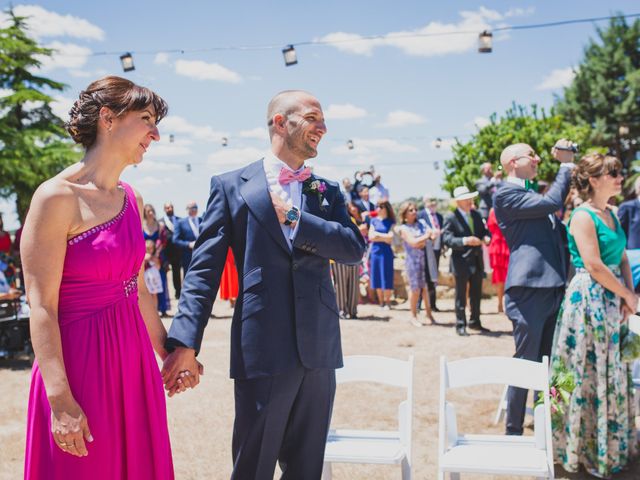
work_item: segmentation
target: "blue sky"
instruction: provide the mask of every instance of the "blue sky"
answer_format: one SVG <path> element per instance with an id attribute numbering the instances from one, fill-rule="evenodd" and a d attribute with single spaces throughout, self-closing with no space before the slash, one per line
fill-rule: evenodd
<path id="1" fill-rule="evenodd" d="M 609 1 L 505 2 L 348 1 L 302 2 L 119 1 L 100 2 L 67 0 L 14 4 L 18 13 L 32 15 L 31 32 L 44 44 L 57 49 L 60 53 L 43 67 L 44 74 L 70 85 L 57 99 L 56 110 L 64 117 L 77 93 L 91 81 L 107 74 L 119 74 L 155 90 L 169 102 L 170 114 L 159 126 L 163 139 L 152 147 L 139 167 L 128 169 L 123 176 L 160 210 L 166 200 L 173 202 L 179 215 L 190 198 L 205 206 L 210 176 L 256 160 L 268 146 L 264 115 L 269 98 L 282 89 L 299 88 L 315 93 L 324 107 L 328 129 L 313 163 L 316 173 L 337 180 L 373 163 L 396 201 L 426 193 L 442 194 L 443 160 L 450 156 L 449 141 L 455 135 L 465 140 L 495 112 L 504 112 L 513 101 L 549 107 L 571 77 L 571 67 L 578 64 L 588 39 L 596 35 L 593 23 L 523 31 L 495 32 L 493 54 L 477 54 L 477 34 L 398 39 L 398 34 L 490 30 L 498 27 L 640 12 L 637 1 L 613 0 Z M 316 40 L 348 39 L 381 34 L 380 40 L 297 47 L 298 65 L 285 67 L 280 49 L 288 44 Z M 119 53 L 134 51 L 135 71 L 124 74 L 120 66 Z M 210 50 L 216 46 L 275 46 L 264 50 Z M 11 205 L 0 203 L 8 227 L 16 226 Z M 436 149 L 433 140 L 443 138 L 443 148 Z M 185 54 L 154 52 L 184 49 Z M 354 150 L 346 148 L 348 138 L 354 140 Z M 91 53 L 107 51 L 114 54 L 96 56 Z M 228 146 L 222 147 L 221 138 L 228 137 Z"/>

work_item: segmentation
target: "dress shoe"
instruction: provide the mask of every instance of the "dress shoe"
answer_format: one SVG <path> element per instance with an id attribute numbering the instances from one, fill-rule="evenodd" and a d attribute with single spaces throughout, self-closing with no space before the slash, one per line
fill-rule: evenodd
<path id="1" fill-rule="evenodd" d="M 438 307 L 434 306 L 431 307 L 432 311 L 437 312 L 441 312 L 441 311 Z"/>
<path id="2" fill-rule="evenodd" d="M 469 334 L 467 332 L 465 327 L 463 326 L 461 327 L 456 327 L 456 331 L 457 335 L 462 336 L 469 336 Z"/>
<path id="3" fill-rule="evenodd" d="M 482 326 L 480 322 L 476 322 L 472 323 L 468 323 L 467 328 L 474 330 L 476 330 L 482 333 L 490 332 L 491 331 L 483 326 Z"/>

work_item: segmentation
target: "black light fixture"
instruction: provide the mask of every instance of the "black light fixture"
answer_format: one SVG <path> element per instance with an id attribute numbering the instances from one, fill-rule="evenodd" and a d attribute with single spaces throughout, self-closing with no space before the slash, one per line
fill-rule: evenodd
<path id="1" fill-rule="evenodd" d="M 435 148 L 439 149 L 440 148 L 441 148 L 442 143 L 442 139 L 440 137 L 436 138 L 436 139 L 434 143 Z"/>
<path id="2" fill-rule="evenodd" d="M 293 45 L 289 45 L 283 49 L 282 52 L 284 57 L 285 65 L 286 66 L 290 66 L 294 65 L 298 63 L 295 49 Z"/>
<path id="3" fill-rule="evenodd" d="M 222 137 L 221 141 L 221 145 L 224 147 L 228 146 L 228 138 L 226 137 Z"/>
<path id="4" fill-rule="evenodd" d="M 439 167 L 439 162 L 434 160 L 433 165 L 434 170 L 439 170 L 440 166 Z"/>
<path id="5" fill-rule="evenodd" d="M 191 172 L 192 168 L 191 169 L 191 165 L 192 164 L 188 163 L 186 165 L 186 170 L 187 172 Z"/>
<path id="6" fill-rule="evenodd" d="M 485 30 L 479 35 L 478 46 L 478 53 L 492 53 L 492 38 L 493 36 L 491 32 Z"/>
<path id="7" fill-rule="evenodd" d="M 120 56 L 120 58 L 122 66 L 124 72 L 127 72 L 135 70 L 135 68 L 133 60 L 132 54 L 128 52 Z"/>
<path id="8" fill-rule="evenodd" d="M 349 150 L 353 150 L 354 148 L 354 142 L 350 139 L 348 139 L 347 142 L 347 147 Z"/>
<path id="9" fill-rule="evenodd" d="M 169 137 L 169 141 L 170 143 L 174 143 L 175 139 L 175 138 L 174 134 L 170 134 Z"/>

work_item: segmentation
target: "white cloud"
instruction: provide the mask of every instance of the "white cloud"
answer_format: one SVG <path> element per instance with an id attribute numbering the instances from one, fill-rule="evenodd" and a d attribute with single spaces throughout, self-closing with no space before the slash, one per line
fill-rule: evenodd
<path id="1" fill-rule="evenodd" d="M 331 46 L 339 50 L 354 54 L 371 56 L 375 47 L 388 46 L 397 48 L 409 55 L 424 57 L 468 52 L 477 48 L 477 41 L 478 33 L 484 30 L 490 30 L 493 22 L 497 22 L 507 18 L 532 14 L 533 9 L 511 9 L 504 13 L 482 7 L 475 11 L 459 11 L 460 19 L 457 23 L 445 23 L 437 21 L 433 21 L 421 28 L 403 31 L 391 32 L 378 38 L 363 40 L 361 35 L 355 33 L 339 32 L 331 33 L 315 40 L 319 42 L 326 42 L 335 41 L 340 43 L 332 43 Z"/>
<path id="2" fill-rule="evenodd" d="M 412 145 L 402 144 L 396 140 L 383 138 L 378 139 L 374 138 L 353 138 L 354 149 L 350 150 L 346 144 L 331 149 L 331 154 L 344 155 L 352 155 L 356 157 L 368 158 L 367 162 L 371 163 L 371 155 L 381 152 L 398 153 L 415 153 L 420 150 Z"/>
<path id="3" fill-rule="evenodd" d="M 262 149 L 251 147 L 246 147 L 244 148 L 227 148 L 221 149 L 209 155 L 207 161 L 210 167 L 214 168 L 218 172 L 233 168 L 237 168 L 248 164 L 254 161 L 258 160 L 264 156 L 264 150 Z"/>
<path id="4" fill-rule="evenodd" d="M 268 140 L 269 138 L 268 130 L 263 127 L 258 127 L 251 129 L 247 130 L 243 130 L 238 133 L 238 136 L 242 138 L 251 138 L 263 140 Z"/>
<path id="5" fill-rule="evenodd" d="M 486 117 L 480 116 L 476 116 L 472 121 L 465 124 L 465 127 L 472 130 L 480 130 L 491 123 L 490 119 Z"/>
<path id="6" fill-rule="evenodd" d="M 167 53 L 163 52 L 158 52 L 154 58 L 154 63 L 160 65 L 169 63 L 169 56 Z"/>
<path id="7" fill-rule="evenodd" d="M 532 7 L 522 8 L 512 8 L 505 12 L 504 17 L 507 18 L 523 16 L 528 16 L 532 15 L 535 11 L 535 7 L 531 6 Z"/>
<path id="8" fill-rule="evenodd" d="M 550 72 L 542 81 L 536 88 L 536 90 L 552 90 L 562 88 L 570 85 L 575 75 L 575 73 L 572 67 L 568 67 L 563 69 L 556 69 Z"/>
<path id="9" fill-rule="evenodd" d="M 326 119 L 334 120 L 343 119 L 350 119 L 361 118 L 367 116 L 367 112 L 365 109 L 361 108 L 349 103 L 345 104 L 330 104 L 328 108 L 324 112 Z"/>
<path id="10" fill-rule="evenodd" d="M 221 138 L 229 135 L 225 132 L 218 131 L 209 126 L 199 126 L 191 123 L 183 117 L 171 115 L 160 122 L 160 128 L 162 135 L 167 136 L 171 134 L 178 136 L 178 134 L 183 134 L 188 137 L 192 137 L 200 140 L 214 142 L 219 142 Z"/>
<path id="11" fill-rule="evenodd" d="M 28 17 L 26 21 L 30 35 L 38 39 L 45 37 L 61 37 L 65 36 L 69 37 L 102 41 L 105 37 L 105 33 L 101 28 L 82 18 L 70 15 L 63 15 L 49 11 L 37 5 L 18 5 L 14 7 L 14 12 L 17 16 Z M 8 17 L 5 13 L 0 13 L 0 26 L 5 25 L 8 21 Z"/>
<path id="12" fill-rule="evenodd" d="M 145 159 L 137 166 L 140 171 L 156 172 L 175 172 L 180 170 L 184 171 L 186 167 L 183 165 L 176 163 L 171 163 L 156 161 L 147 158 L 143 158 Z M 152 150 L 149 155 L 153 157 L 154 153 Z"/>
<path id="13" fill-rule="evenodd" d="M 195 60 L 196 61 L 178 60 L 175 65 L 175 70 L 177 74 L 200 80 L 213 80 L 236 84 L 242 81 L 241 75 L 217 63 L 207 63 L 203 61 Z"/>
<path id="14" fill-rule="evenodd" d="M 426 123 L 426 119 L 422 116 L 416 113 L 402 110 L 397 110 L 389 113 L 385 122 L 377 126 L 384 127 L 401 127 L 409 125 L 415 125 L 422 124 Z"/>
<path id="15" fill-rule="evenodd" d="M 53 96 L 54 102 L 51 103 L 50 106 L 54 114 L 60 118 L 64 121 L 67 121 L 69 118 L 69 112 L 73 106 L 75 100 L 60 96 Z"/>
<path id="16" fill-rule="evenodd" d="M 41 64 L 40 70 L 44 72 L 50 71 L 59 68 L 66 68 L 74 70 L 78 70 L 85 65 L 90 54 L 92 53 L 90 49 L 73 43 L 64 43 L 55 41 L 45 46 L 54 50 L 51 57 L 37 55 L 37 57 Z"/>
<path id="17" fill-rule="evenodd" d="M 136 182 L 136 188 L 145 188 L 158 186 L 166 183 L 166 179 L 160 179 L 156 177 L 152 176 L 146 176 L 137 181 Z"/>

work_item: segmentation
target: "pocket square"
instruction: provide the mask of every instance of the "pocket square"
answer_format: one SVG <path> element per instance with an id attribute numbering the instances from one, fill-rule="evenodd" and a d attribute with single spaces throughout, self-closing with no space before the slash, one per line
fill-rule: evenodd
<path id="1" fill-rule="evenodd" d="M 329 206 L 329 204 L 326 198 L 324 198 L 321 205 L 324 207 L 327 206 Z"/>

